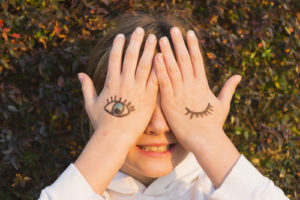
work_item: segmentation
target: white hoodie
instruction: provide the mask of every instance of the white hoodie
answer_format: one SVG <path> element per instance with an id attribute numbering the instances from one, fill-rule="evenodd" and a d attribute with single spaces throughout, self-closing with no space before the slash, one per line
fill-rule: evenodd
<path id="1" fill-rule="evenodd" d="M 288 199 L 280 188 L 276 187 L 272 181 L 264 177 L 242 154 L 219 188 L 215 189 L 208 177 L 200 166 L 192 153 L 190 153 L 185 160 L 180 163 L 171 173 L 163 177 L 158 178 L 147 187 L 132 177 L 120 171 L 115 176 L 102 196 L 95 193 L 73 163 L 68 167 L 53 184 L 42 190 L 39 200 L 130 200 L 204 200 L 286 200 Z"/>

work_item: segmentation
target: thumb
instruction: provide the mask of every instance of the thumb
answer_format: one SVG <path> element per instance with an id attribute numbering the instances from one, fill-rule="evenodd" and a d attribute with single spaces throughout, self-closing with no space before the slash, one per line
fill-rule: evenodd
<path id="1" fill-rule="evenodd" d="M 82 88 L 82 91 L 84 98 L 85 105 L 86 109 L 90 107 L 94 102 L 97 96 L 96 91 L 95 89 L 92 81 L 88 75 L 84 73 L 78 73 L 78 79 L 80 80 Z"/>
<path id="2" fill-rule="evenodd" d="M 231 77 L 225 82 L 225 83 L 218 97 L 218 98 L 222 103 L 224 105 L 230 105 L 231 100 L 237 86 L 241 80 L 242 77 L 239 75 L 235 75 Z"/>

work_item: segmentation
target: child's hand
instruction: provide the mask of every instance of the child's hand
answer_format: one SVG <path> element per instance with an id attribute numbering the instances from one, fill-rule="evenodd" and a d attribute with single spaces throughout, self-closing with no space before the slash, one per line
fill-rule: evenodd
<path id="1" fill-rule="evenodd" d="M 138 57 L 145 31 L 141 28 L 137 28 L 132 34 L 129 45 L 125 54 L 124 60 L 122 63 L 122 54 L 125 42 L 125 35 L 119 34 L 115 39 L 109 57 L 108 67 L 105 85 L 100 95 L 97 96 L 95 89 L 91 80 L 86 74 L 80 73 L 79 78 L 81 81 L 85 104 L 86 111 L 96 132 L 104 132 L 107 134 L 113 134 L 115 133 L 130 139 L 134 143 L 140 134 L 142 134 L 150 120 L 156 104 L 158 85 L 154 70 L 151 71 L 152 62 L 156 45 L 156 39 L 154 35 L 150 34 L 146 42 L 144 50 L 141 58 L 138 63 Z"/>
<path id="2" fill-rule="evenodd" d="M 174 27 L 171 31 L 172 40 L 175 48 L 177 63 L 174 57 L 168 40 L 165 36 L 159 42 L 162 54 L 157 54 L 155 60 L 156 71 L 161 94 L 161 103 L 163 112 L 172 130 L 178 139 L 186 149 L 191 150 L 195 145 L 199 145 L 200 140 L 205 141 L 209 138 L 212 138 L 212 134 L 218 133 L 222 128 L 228 114 L 230 107 L 230 102 L 236 87 L 242 78 L 238 75 L 231 77 L 225 84 L 218 97 L 213 94 L 209 87 L 205 73 L 204 65 L 196 35 L 191 31 L 188 32 L 187 37 L 188 51 L 185 45 L 182 35 L 178 28 Z"/>
<path id="3" fill-rule="evenodd" d="M 154 52 L 156 45 L 156 39 L 154 35 L 150 35 L 146 42 L 144 50 L 141 58 L 138 63 L 138 57 L 145 31 L 141 28 L 137 28 L 132 34 L 129 45 L 125 54 L 124 60 L 122 63 L 122 54 L 125 41 L 125 37 L 120 33 L 115 39 L 109 57 L 107 75 L 105 85 L 99 96 L 97 96 L 95 89 L 91 80 L 86 74 L 80 73 L 78 76 L 81 81 L 85 104 L 86 111 L 95 130 L 92 136 L 82 152 L 74 164 L 92 187 L 94 191 L 102 195 L 114 176 L 124 163 L 129 150 L 143 132 L 150 120 L 156 104 L 158 85 L 155 73 L 151 69 Z"/>

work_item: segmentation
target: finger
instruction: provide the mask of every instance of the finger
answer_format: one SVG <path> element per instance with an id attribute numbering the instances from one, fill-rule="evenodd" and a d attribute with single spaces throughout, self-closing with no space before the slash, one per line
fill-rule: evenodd
<path id="1" fill-rule="evenodd" d="M 143 40 L 144 35 L 144 31 L 141 27 L 137 27 L 133 33 L 132 34 L 130 40 L 130 42 L 126 51 L 123 64 L 122 73 L 123 78 L 127 80 L 133 80 L 134 78 L 135 73 L 138 59 L 140 48 L 141 45 Z"/>
<path id="2" fill-rule="evenodd" d="M 229 108 L 231 100 L 237 86 L 241 80 L 242 77 L 239 75 L 235 75 L 231 77 L 225 82 L 225 83 L 218 97 L 218 99 L 223 103 L 221 104 L 228 106 Z"/>
<path id="3" fill-rule="evenodd" d="M 120 77 L 121 71 L 122 54 L 125 42 L 125 36 L 122 34 L 118 34 L 114 39 L 112 48 L 110 52 L 108 63 L 108 67 L 106 77 L 105 86 L 112 87 L 111 84 L 115 83 L 118 78 Z"/>
<path id="4" fill-rule="evenodd" d="M 174 96 L 174 94 L 171 82 L 165 66 L 162 55 L 161 53 L 157 53 L 154 59 L 154 64 L 155 70 L 157 77 L 158 82 L 161 94 L 165 97 L 169 97 Z"/>
<path id="5" fill-rule="evenodd" d="M 187 42 L 189 50 L 192 63 L 193 66 L 194 76 L 199 79 L 204 80 L 202 81 L 207 82 L 207 76 L 206 78 L 205 68 L 201 51 L 200 50 L 199 43 L 194 31 L 190 30 L 187 33 Z"/>
<path id="6" fill-rule="evenodd" d="M 154 66 L 151 70 L 149 78 L 147 82 L 146 89 L 147 93 L 148 91 L 154 95 L 155 94 L 157 94 L 158 88 L 158 81 L 157 76 L 155 72 L 155 69 Z"/>
<path id="7" fill-rule="evenodd" d="M 138 84 L 142 84 L 145 85 L 149 76 L 150 70 L 152 66 L 152 63 L 156 45 L 156 39 L 155 35 L 151 34 L 147 38 L 144 50 L 138 65 L 136 73 L 136 82 L 137 80 Z"/>
<path id="8" fill-rule="evenodd" d="M 181 73 L 174 56 L 168 39 L 166 38 L 168 37 L 164 37 L 159 40 L 160 49 L 162 52 L 164 63 L 167 69 L 167 74 L 170 76 L 168 76 L 172 84 L 174 91 L 178 91 L 182 88 L 182 84 L 183 82 Z"/>
<path id="9" fill-rule="evenodd" d="M 175 50 L 177 61 L 177 62 L 179 65 L 183 79 L 184 82 L 193 80 L 191 78 L 193 75 L 193 69 L 189 53 L 187 49 L 182 35 L 179 28 L 177 27 L 173 27 L 170 32 L 171 34 L 172 40 Z"/>
<path id="10" fill-rule="evenodd" d="M 97 97 L 97 94 L 92 81 L 89 76 L 84 73 L 79 73 L 78 75 L 78 79 L 80 80 L 82 88 L 82 92 L 84 97 L 85 107 L 87 111 L 90 110 L 91 107 L 94 103 Z"/>

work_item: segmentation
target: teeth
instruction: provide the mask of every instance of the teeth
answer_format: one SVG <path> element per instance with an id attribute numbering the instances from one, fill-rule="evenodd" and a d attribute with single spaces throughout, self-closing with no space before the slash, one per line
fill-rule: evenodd
<path id="1" fill-rule="evenodd" d="M 140 146 L 142 150 L 146 151 L 159 152 L 163 152 L 168 150 L 169 148 L 170 150 L 170 145 L 166 146 Z"/>

